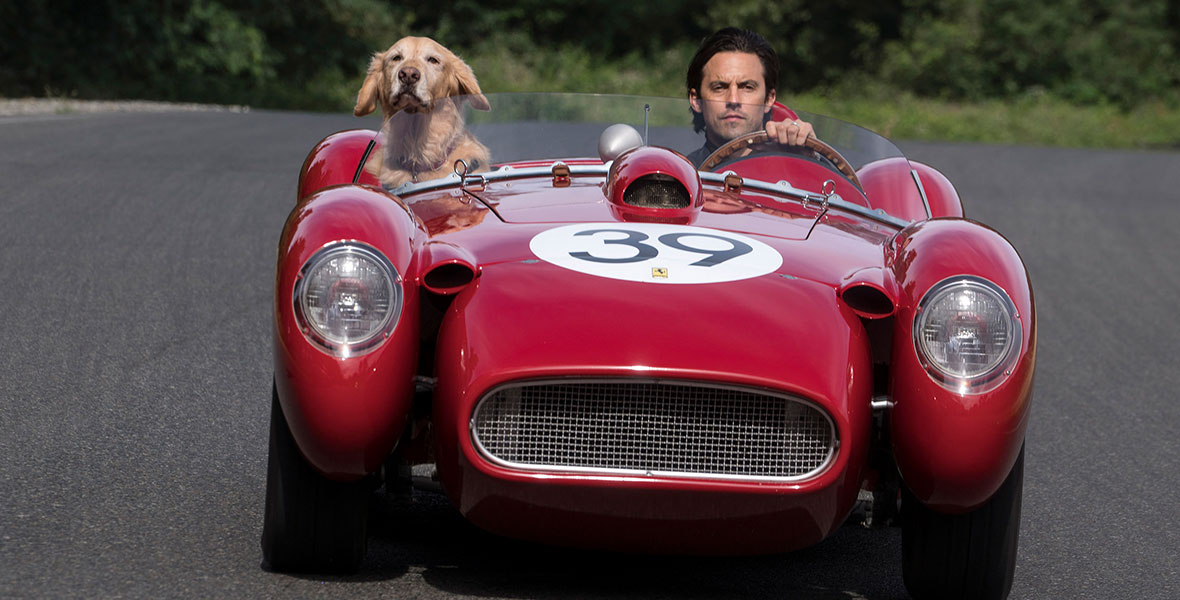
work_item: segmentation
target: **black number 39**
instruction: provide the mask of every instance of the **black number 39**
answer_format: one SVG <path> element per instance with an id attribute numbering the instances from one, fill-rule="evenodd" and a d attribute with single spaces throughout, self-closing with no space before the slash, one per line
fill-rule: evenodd
<path id="1" fill-rule="evenodd" d="M 659 236 L 656 241 L 662 246 L 682 251 L 706 255 L 691 266 L 711 267 L 751 252 L 753 248 L 744 242 L 719 235 L 691 232 L 674 232 Z M 599 257 L 585 251 L 569 253 L 572 257 L 592 262 L 617 264 L 641 262 L 657 257 L 660 252 L 657 247 L 645 242 L 650 239 L 647 234 L 637 231 L 625 229 L 596 229 L 577 232 L 575 236 L 593 236 L 599 234 L 623 234 L 623 238 L 608 238 L 600 240 L 603 244 L 628 246 L 635 249 L 635 255 L 621 258 Z M 689 245 L 681 240 L 685 238 L 700 237 L 721 240 L 729 244 L 729 249 L 709 249 Z"/>

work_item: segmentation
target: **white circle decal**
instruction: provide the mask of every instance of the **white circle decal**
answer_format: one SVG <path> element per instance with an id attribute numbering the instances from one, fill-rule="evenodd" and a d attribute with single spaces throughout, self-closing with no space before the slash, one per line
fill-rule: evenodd
<path id="1" fill-rule="evenodd" d="M 558 266 L 595 276 L 639 282 L 670 284 L 695 284 L 734 281 L 756 277 L 773 272 L 782 265 L 782 256 L 767 244 L 740 234 L 693 226 L 647 223 L 587 223 L 562 226 L 539 233 L 530 241 L 530 249 L 538 258 Z"/>

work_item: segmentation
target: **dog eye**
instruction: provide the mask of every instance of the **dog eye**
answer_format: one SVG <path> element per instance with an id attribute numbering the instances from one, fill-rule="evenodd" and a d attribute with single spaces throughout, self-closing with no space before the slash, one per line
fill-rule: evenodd
<path id="1" fill-rule="evenodd" d="M 391 58 L 391 62 L 397 62 L 402 60 L 402 55 L 398 54 Z"/>
<path id="2" fill-rule="evenodd" d="M 436 57 L 432 56 L 427 58 L 428 62 L 432 63 L 433 64 L 440 64 L 440 60 Z"/>

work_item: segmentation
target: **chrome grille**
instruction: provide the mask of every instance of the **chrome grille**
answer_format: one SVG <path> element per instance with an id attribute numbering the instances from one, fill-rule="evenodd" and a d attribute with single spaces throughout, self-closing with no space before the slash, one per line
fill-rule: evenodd
<path id="1" fill-rule="evenodd" d="M 786 481 L 803 479 L 819 473 L 834 456 L 835 428 L 824 412 L 802 399 L 739 388 L 667 381 L 565 381 L 515 384 L 496 389 L 478 404 L 471 421 L 473 439 L 482 453 L 494 462 L 514 469 L 643 474 L 663 476 Z"/>
<path id="2" fill-rule="evenodd" d="M 624 192 L 623 200 L 626 204 L 639 207 L 670 208 L 684 208 L 690 205 L 690 197 L 688 192 L 681 183 L 665 175 L 650 175 L 641 178 L 630 185 Z"/>

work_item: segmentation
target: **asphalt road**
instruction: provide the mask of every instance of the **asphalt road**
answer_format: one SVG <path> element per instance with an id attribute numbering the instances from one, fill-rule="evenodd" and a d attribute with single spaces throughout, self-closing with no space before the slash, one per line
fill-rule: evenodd
<path id="1" fill-rule="evenodd" d="M 409 510 L 379 510 L 369 560 L 358 577 L 318 579 L 272 574 L 259 569 L 271 359 L 269 318 L 273 263 L 279 229 L 292 205 L 298 168 L 310 147 L 326 133 L 358 125 L 352 117 L 255 112 L 0 117 L 0 548 L 0 597 L 793 598 L 904 598 L 898 563 L 899 531 L 870 532 L 849 525 L 817 547 L 786 555 L 725 559 L 621 556 L 533 546 L 488 536 L 467 525 L 442 502 L 429 496 Z M 1180 423 L 1177 310 L 1180 293 L 1180 154 L 909 143 L 902 149 L 948 174 L 964 198 L 969 216 L 1003 231 L 1023 255 L 1033 279 L 1041 322 L 1036 396 L 1028 441 L 1023 523 L 1013 598 L 1180 598 L 1180 537 L 1177 427 Z"/>

